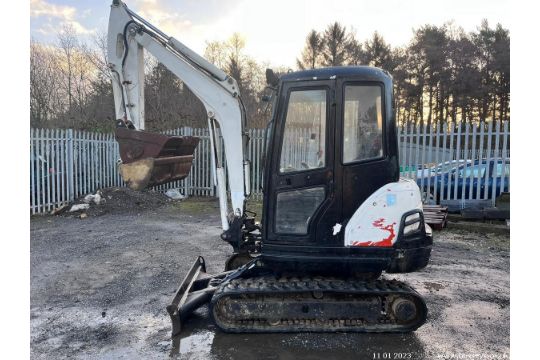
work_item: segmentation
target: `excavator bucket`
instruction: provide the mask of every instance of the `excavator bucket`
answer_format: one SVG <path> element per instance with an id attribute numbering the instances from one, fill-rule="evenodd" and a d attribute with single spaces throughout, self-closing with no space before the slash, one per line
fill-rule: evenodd
<path id="1" fill-rule="evenodd" d="M 120 127 L 115 130 L 115 138 L 119 144 L 120 156 L 122 161 L 118 168 L 122 178 L 132 190 L 141 190 L 145 188 L 183 179 L 189 174 L 194 156 L 194 152 L 200 138 L 189 136 L 172 136 Z"/>

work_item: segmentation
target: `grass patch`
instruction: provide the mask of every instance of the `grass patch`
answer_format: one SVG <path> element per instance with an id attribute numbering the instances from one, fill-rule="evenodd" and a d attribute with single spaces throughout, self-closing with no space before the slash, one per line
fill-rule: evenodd
<path id="1" fill-rule="evenodd" d="M 219 212 L 219 203 L 217 198 L 201 197 L 190 197 L 186 199 L 179 201 L 175 201 L 172 203 L 174 207 L 178 208 L 181 212 L 187 214 L 192 215 L 209 214 L 207 213 Z"/>
<path id="2" fill-rule="evenodd" d="M 219 201 L 217 198 L 207 197 L 190 197 L 186 199 L 179 201 L 175 201 L 171 204 L 183 213 L 191 215 L 196 215 L 212 213 L 219 213 Z M 262 214 L 262 200 L 248 200 L 246 205 L 246 209 L 256 213 L 256 221 L 260 222 Z"/>

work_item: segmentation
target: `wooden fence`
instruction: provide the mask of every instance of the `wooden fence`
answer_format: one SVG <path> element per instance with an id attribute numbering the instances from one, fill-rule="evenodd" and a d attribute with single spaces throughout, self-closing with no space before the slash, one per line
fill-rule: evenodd
<path id="1" fill-rule="evenodd" d="M 482 158 L 484 162 L 510 158 L 509 122 L 483 122 L 475 125 L 470 124 L 459 126 L 444 124 L 428 127 L 424 125 L 399 127 L 399 155 L 401 176 L 416 180 L 430 201 L 455 204 L 463 209 L 470 200 L 494 203 L 494 194 L 509 188 L 509 168 L 505 167 L 497 182 L 493 181 L 491 187 L 481 189 L 481 181 L 476 182 L 477 188 L 453 187 L 446 183 L 443 190 L 436 180 L 437 164 L 458 164 Z M 30 129 L 30 209 L 32 214 L 44 213 L 103 187 L 124 186 L 117 170 L 119 155 L 118 147 L 113 134 L 103 134 L 72 130 L 46 129 Z M 177 187 L 184 195 L 201 196 L 216 196 L 211 170 L 210 141 L 207 129 L 194 129 L 185 127 L 165 132 L 169 134 L 198 136 L 201 140 L 195 152 L 195 160 L 189 176 L 183 180 L 159 186 L 155 189 L 162 191 Z M 252 163 L 251 178 L 252 198 L 261 198 L 264 143 L 265 138 L 263 129 L 252 129 L 248 131 L 251 138 L 248 155 Z M 306 161 L 311 131 L 299 128 L 297 133 L 285 147 L 284 154 L 291 162 Z M 496 174 L 487 172 L 481 176 L 495 180 Z M 471 182 L 480 175 L 469 172 Z"/>

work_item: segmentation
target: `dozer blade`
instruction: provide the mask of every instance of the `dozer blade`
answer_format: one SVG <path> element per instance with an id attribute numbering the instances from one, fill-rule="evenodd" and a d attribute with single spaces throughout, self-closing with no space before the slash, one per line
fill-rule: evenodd
<path id="1" fill-rule="evenodd" d="M 134 190 L 141 190 L 145 188 L 183 179 L 189 175 L 195 150 L 200 138 L 189 136 L 172 136 L 119 127 L 115 132 L 116 139 L 119 144 L 120 155 L 122 162 L 119 166 L 120 175 L 130 188 Z"/>
<path id="2" fill-rule="evenodd" d="M 182 329 L 182 323 L 198 308 L 204 304 L 209 302 L 217 288 L 223 279 L 234 271 L 228 271 L 213 275 L 207 274 L 204 258 L 200 255 L 194 263 L 177 290 L 171 304 L 167 306 L 167 311 L 170 316 L 172 324 L 172 337 L 178 335 Z"/>

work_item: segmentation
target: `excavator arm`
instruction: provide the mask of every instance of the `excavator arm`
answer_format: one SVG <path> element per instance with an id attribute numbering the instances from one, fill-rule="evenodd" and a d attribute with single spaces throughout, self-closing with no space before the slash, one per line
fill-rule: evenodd
<path id="1" fill-rule="evenodd" d="M 148 51 L 161 63 L 180 79 L 201 101 L 206 109 L 212 153 L 213 180 L 219 196 L 222 227 L 224 231 L 229 230 L 230 225 L 244 214 L 245 200 L 250 193 L 249 182 L 249 161 L 246 157 L 248 138 L 245 128 L 245 113 L 236 80 L 196 53 L 175 38 L 168 36 L 131 10 L 119 0 L 114 0 L 111 6 L 108 33 L 108 61 L 113 77 L 113 90 L 116 116 L 119 125 L 137 131 L 145 129 L 144 103 L 144 50 Z M 223 139 L 226 162 L 222 162 L 218 141 L 219 133 Z M 230 193 L 230 203 L 228 199 L 225 172 L 228 176 L 228 185 Z"/>

